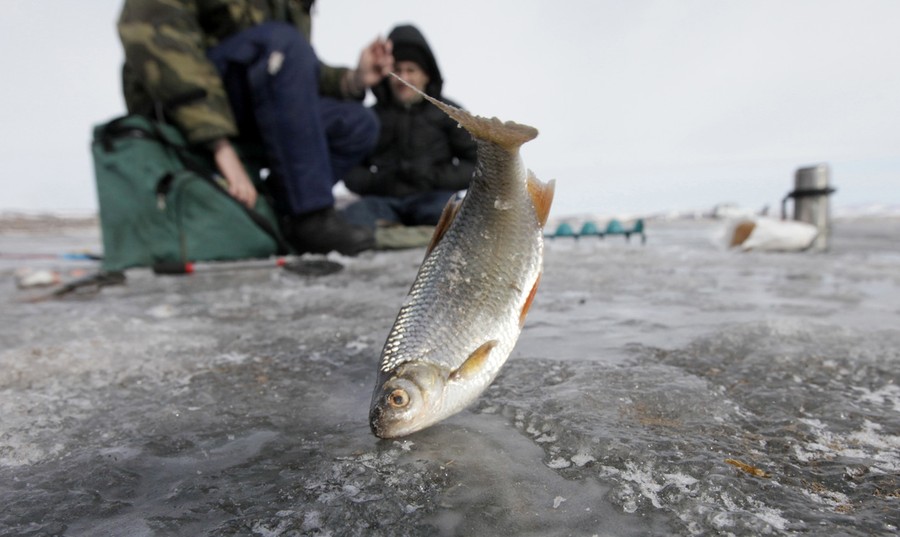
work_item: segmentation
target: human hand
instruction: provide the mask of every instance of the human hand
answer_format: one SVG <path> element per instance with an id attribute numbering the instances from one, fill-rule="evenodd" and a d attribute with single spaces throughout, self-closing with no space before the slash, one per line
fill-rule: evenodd
<path id="1" fill-rule="evenodd" d="M 358 81 L 366 87 L 371 87 L 376 85 L 393 70 L 393 66 L 392 45 L 391 41 L 378 37 L 361 52 L 358 65 L 355 74 Z"/>
<path id="2" fill-rule="evenodd" d="M 224 138 L 216 139 L 211 145 L 214 160 L 219 171 L 226 181 L 228 193 L 243 204 L 251 208 L 255 206 L 258 194 L 235 150 L 228 140 Z"/>

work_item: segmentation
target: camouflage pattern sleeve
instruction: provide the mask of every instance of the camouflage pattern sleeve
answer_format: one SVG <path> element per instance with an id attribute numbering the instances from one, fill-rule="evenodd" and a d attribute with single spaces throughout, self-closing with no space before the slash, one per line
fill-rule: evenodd
<path id="1" fill-rule="evenodd" d="M 205 55 L 206 42 L 198 21 L 195 2 L 187 0 L 126 0 L 118 22 L 118 31 L 124 48 L 126 63 L 123 70 L 125 97 L 130 111 L 134 112 L 136 107 L 145 112 L 154 102 L 163 103 L 185 102 L 170 112 L 171 118 L 184 134 L 190 143 L 202 143 L 237 134 L 237 129 L 222 81 L 215 68 Z"/>
<path id="2" fill-rule="evenodd" d="M 320 62 L 320 70 L 319 91 L 323 95 L 344 99 L 351 99 L 362 100 L 365 96 L 365 86 L 356 83 L 351 69 L 344 67 L 333 67 Z"/>

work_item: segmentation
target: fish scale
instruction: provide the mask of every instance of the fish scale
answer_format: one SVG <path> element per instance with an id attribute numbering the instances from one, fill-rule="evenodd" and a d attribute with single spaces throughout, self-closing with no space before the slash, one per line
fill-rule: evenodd
<path id="1" fill-rule="evenodd" d="M 474 116 L 425 96 L 474 135 L 478 149 L 478 167 L 466 196 L 461 203 L 451 201 L 435 231 L 435 237 L 384 345 L 369 418 L 374 434 L 384 438 L 404 436 L 433 424 L 469 405 L 493 380 L 513 349 L 542 271 L 543 231 L 554 187 L 553 182 L 544 184 L 528 174 L 519 154 L 519 146 L 538 135 L 533 127 Z"/>

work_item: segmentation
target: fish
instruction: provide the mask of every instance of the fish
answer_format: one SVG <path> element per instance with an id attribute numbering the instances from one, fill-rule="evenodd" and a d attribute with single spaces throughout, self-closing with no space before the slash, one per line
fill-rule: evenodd
<path id="1" fill-rule="evenodd" d="M 375 436 L 386 439 L 406 436 L 439 422 L 470 405 L 493 382 L 515 346 L 536 293 L 543 270 L 543 234 L 554 195 L 555 181 L 542 182 L 524 165 L 519 147 L 538 136 L 538 130 L 528 125 L 477 116 L 422 94 L 472 135 L 477 145 L 477 165 L 469 189 L 461 201 L 451 198 L 443 212 L 414 281 L 383 346 L 369 414 L 370 427 Z"/>

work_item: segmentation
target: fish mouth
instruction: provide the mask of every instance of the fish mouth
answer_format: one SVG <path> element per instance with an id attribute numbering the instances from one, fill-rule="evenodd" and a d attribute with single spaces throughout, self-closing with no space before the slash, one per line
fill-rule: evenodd
<path id="1" fill-rule="evenodd" d="M 384 381 L 377 384 L 374 392 L 369 414 L 369 425 L 374 435 L 382 439 L 406 436 L 422 429 L 433 423 L 433 415 L 437 412 L 443 393 L 444 377 L 440 369 L 430 364 L 412 363 L 400 367 Z M 403 406 L 398 406 L 389 400 L 392 395 L 401 390 L 407 399 Z"/>
<path id="2" fill-rule="evenodd" d="M 419 429 L 415 424 L 414 416 L 404 416 L 389 412 L 385 405 L 384 400 L 386 396 L 385 391 L 389 394 L 391 390 L 385 390 L 383 388 L 377 393 L 369 414 L 369 423 L 372 433 L 377 437 L 383 439 L 395 438 L 408 435 Z"/>
<path id="3" fill-rule="evenodd" d="M 373 434 L 380 439 L 391 439 L 406 436 L 415 432 L 421 428 L 416 426 L 408 427 L 404 427 L 398 422 L 392 422 L 388 420 L 383 407 L 379 406 L 374 406 L 370 412 L 370 428 Z"/>
<path id="4" fill-rule="evenodd" d="M 382 420 L 384 413 L 383 409 L 377 405 L 373 405 L 371 409 L 370 408 L 369 421 L 370 429 L 375 436 L 382 439 L 387 438 L 384 434 L 384 428 L 382 422 Z"/>

